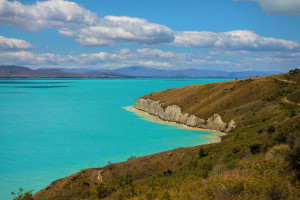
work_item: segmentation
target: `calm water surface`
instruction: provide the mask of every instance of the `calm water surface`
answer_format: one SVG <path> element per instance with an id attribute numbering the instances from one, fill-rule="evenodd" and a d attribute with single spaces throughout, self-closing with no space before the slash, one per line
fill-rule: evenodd
<path id="1" fill-rule="evenodd" d="M 0 199 L 12 199 L 10 192 L 22 187 L 26 190 L 34 189 L 34 193 L 49 184 L 56 179 L 64 177 L 85 168 L 98 167 L 106 165 L 108 161 L 115 162 L 127 160 L 131 155 L 140 156 L 176 148 L 194 146 L 208 141 L 200 136 L 211 133 L 183 130 L 170 126 L 148 122 L 125 110 L 121 107 L 133 105 L 136 98 L 151 92 L 169 88 L 177 87 L 194 84 L 223 81 L 228 79 L 0 79 Z"/>

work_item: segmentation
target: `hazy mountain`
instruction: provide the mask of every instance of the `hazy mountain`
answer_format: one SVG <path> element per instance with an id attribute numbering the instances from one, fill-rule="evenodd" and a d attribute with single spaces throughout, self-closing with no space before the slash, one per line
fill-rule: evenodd
<path id="1" fill-rule="evenodd" d="M 147 67 L 137 66 L 130 66 L 132 67 L 127 67 L 111 70 L 105 70 L 104 72 L 108 73 L 109 72 L 113 74 L 126 75 L 124 76 L 146 77 L 194 77 L 192 78 L 201 77 L 235 77 L 239 78 L 246 77 L 263 76 L 277 73 L 279 72 L 265 71 L 251 71 L 233 72 L 229 72 L 217 70 L 207 70 L 191 68 L 192 69 L 174 70 L 170 70 L 156 69 Z M 95 73 L 97 70 L 93 72 Z"/>
<path id="2" fill-rule="evenodd" d="M 96 70 L 92 68 L 54 68 L 56 69 L 58 69 L 62 71 L 74 73 L 87 73 L 91 71 L 92 71 Z M 53 69 L 53 68 L 41 68 L 44 69 Z"/>
<path id="3" fill-rule="evenodd" d="M 174 70 L 170 70 L 156 69 L 147 67 L 139 66 L 133 66 L 116 69 L 112 70 L 104 69 L 98 70 L 86 68 L 75 68 L 71 69 L 65 68 L 43 68 L 35 70 L 25 67 L 16 66 L 10 65 L 4 65 L 0 67 L 0 77 L 30 77 L 34 78 L 45 77 L 79 77 L 86 78 L 109 77 L 189 77 L 193 78 L 206 77 L 235 77 L 239 78 L 259 76 L 263 76 L 277 73 L 279 72 L 265 71 L 252 71 L 230 72 L 223 71 L 217 70 L 207 70 L 191 68 L 192 69 Z"/>
<path id="4" fill-rule="evenodd" d="M 74 73 L 63 71 L 59 69 L 53 68 L 49 68 L 33 70 L 29 68 L 25 67 L 18 66 L 12 65 L 4 65 L 0 66 L 0 77 L 3 78 L 8 78 L 12 77 L 19 78 L 17 77 L 24 78 L 99 78 L 104 77 L 102 78 L 110 77 L 108 78 L 117 77 L 125 77 L 123 76 L 119 76 L 98 74 L 78 73 Z"/>

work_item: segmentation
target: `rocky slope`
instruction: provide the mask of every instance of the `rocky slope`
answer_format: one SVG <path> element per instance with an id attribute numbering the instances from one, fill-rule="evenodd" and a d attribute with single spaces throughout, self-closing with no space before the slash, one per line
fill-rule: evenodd
<path id="1" fill-rule="evenodd" d="M 222 121 L 221 116 L 217 114 L 215 114 L 206 120 L 207 119 L 202 119 L 192 114 L 186 113 L 182 113 L 182 111 L 180 107 L 176 105 L 170 105 L 164 108 L 164 104 L 159 101 L 155 101 L 150 99 L 138 98 L 135 102 L 134 106 L 136 109 L 144 111 L 150 114 L 158 117 L 163 120 L 174 122 L 181 124 L 184 124 L 193 127 L 197 127 L 199 128 L 215 130 L 227 133 L 228 132 L 232 130 L 235 126 L 235 122 L 232 120 L 228 123 Z"/>

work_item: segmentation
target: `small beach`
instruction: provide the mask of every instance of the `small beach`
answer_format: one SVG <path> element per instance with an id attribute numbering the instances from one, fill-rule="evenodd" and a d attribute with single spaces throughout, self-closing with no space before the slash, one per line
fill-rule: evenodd
<path id="1" fill-rule="evenodd" d="M 181 129 L 195 131 L 209 132 L 212 134 L 210 135 L 205 135 L 201 137 L 209 140 L 210 141 L 205 144 L 213 143 L 216 143 L 221 142 L 221 137 L 225 135 L 226 134 L 219 131 L 207 129 L 204 129 L 195 127 L 191 127 L 183 124 L 179 124 L 175 122 L 166 121 L 159 118 L 160 117 L 155 116 L 143 111 L 137 109 L 132 106 L 128 106 L 126 107 L 122 107 L 126 110 L 140 117 L 142 119 L 151 122 L 173 126 L 178 127 L 176 128 Z"/>

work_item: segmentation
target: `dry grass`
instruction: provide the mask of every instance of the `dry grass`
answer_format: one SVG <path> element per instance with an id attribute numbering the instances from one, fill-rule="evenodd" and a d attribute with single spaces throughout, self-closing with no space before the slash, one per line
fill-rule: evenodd
<path id="1" fill-rule="evenodd" d="M 83 170 L 66 178 L 55 181 L 48 187 L 35 194 L 34 198 L 38 200 L 97 199 L 104 197 L 108 199 L 300 199 L 300 168 L 299 164 L 300 156 L 300 106 L 282 102 L 282 99 L 300 89 L 300 70 L 294 70 L 289 73 L 228 82 L 189 86 L 161 91 L 149 94 L 143 97 L 161 101 L 168 105 L 175 104 L 181 106 L 184 112 L 192 113 L 200 117 L 205 118 L 217 113 L 221 115 L 224 120 L 236 119 L 237 127 L 234 131 L 223 137 L 221 143 L 204 145 L 202 146 L 205 156 L 199 156 L 199 147 L 182 148 L 137 158 L 132 158 L 125 162 L 117 163 L 100 168 Z M 103 171 L 102 175 L 104 183 L 100 184 L 97 178 L 99 170 Z"/>
<path id="2" fill-rule="evenodd" d="M 206 84 L 186 86 L 185 87 L 169 89 L 145 95 L 143 98 L 162 101 L 166 106 L 171 105 L 177 105 L 181 107 L 184 112 L 193 114 L 201 118 L 207 118 L 216 113 L 221 115 L 222 118 L 227 122 L 232 119 L 235 119 L 237 115 L 240 116 L 260 106 L 264 100 L 269 101 L 275 100 L 276 96 L 273 96 L 279 88 L 286 87 L 286 94 L 277 94 L 284 96 L 295 87 L 295 84 L 283 82 L 277 80 L 286 78 L 284 73 L 280 75 L 277 75 L 247 79 L 232 81 L 217 83 Z M 299 82 L 300 78 L 300 72 L 289 78 Z"/>

